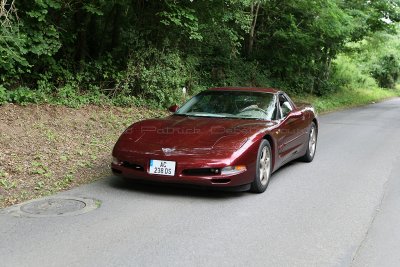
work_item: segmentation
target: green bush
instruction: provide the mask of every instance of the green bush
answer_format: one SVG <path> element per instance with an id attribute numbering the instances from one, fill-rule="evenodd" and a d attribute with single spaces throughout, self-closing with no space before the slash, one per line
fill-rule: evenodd
<path id="1" fill-rule="evenodd" d="M 372 70 L 372 74 L 379 84 L 380 87 L 386 88 L 390 88 L 394 89 L 398 80 L 400 73 L 400 60 L 396 55 L 390 54 L 391 55 L 386 55 L 382 57 L 373 65 Z"/>
<path id="2" fill-rule="evenodd" d="M 118 93 L 145 99 L 155 102 L 159 106 L 167 106 L 180 100 L 182 96 L 182 88 L 190 86 L 194 87 L 196 83 L 192 75 L 196 73 L 194 69 L 196 62 L 184 60 L 178 52 L 174 51 L 161 51 L 155 48 L 147 48 L 137 52 L 129 59 L 127 69 L 124 74 L 117 87 Z"/>
<path id="3" fill-rule="evenodd" d="M 99 105 L 104 104 L 109 104 L 110 102 L 108 98 L 101 92 L 100 92 L 98 88 L 93 86 L 91 89 L 86 92 L 82 93 L 79 90 L 79 89 L 71 84 L 67 84 L 57 90 L 56 98 L 54 98 L 53 103 L 58 104 L 64 105 L 75 108 L 82 106 L 82 105 L 93 104 Z"/>
<path id="4" fill-rule="evenodd" d="M 29 103 L 39 103 L 41 99 L 40 95 L 36 93 L 36 91 L 31 90 L 27 87 L 20 87 L 15 90 L 10 91 L 9 94 L 9 99 L 11 102 L 20 104 L 25 105 Z"/>
<path id="5" fill-rule="evenodd" d="M 9 101 L 9 95 L 6 89 L 3 85 L 0 85 L 0 105 L 4 103 Z"/>
<path id="6" fill-rule="evenodd" d="M 271 82 L 269 79 L 269 75 L 268 71 L 263 68 L 257 61 L 245 61 L 239 58 L 237 58 L 231 62 L 226 70 L 226 75 L 221 83 L 226 86 L 248 86 L 267 87 L 271 87 Z"/>
<path id="7" fill-rule="evenodd" d="M 355 63 L 352 59 L 344 55 L 340 55 L 334 62 L 333 68 L 332 75 L 330 80 L 333 86 L 337 87 L 339 89 L 345 89 L 349 90 L 356 89 L 363 89 L 374 88 L 378 86 L 374 79 L 370 76 L 362 72 L 362 68 Z"/>

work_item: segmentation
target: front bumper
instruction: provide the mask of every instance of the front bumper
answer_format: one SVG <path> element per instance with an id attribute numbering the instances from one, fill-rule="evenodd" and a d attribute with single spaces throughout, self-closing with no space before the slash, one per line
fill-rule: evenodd
<path id="1" fill-rule="evenodd" d="M 171 160 L 176 161 L 176 168 L 174 176 L 169 176 L 149 174 L 149 165 L 150 159 L 146 159 L 138 160 L 137 157 L 135 161 L 129 160 L 123 162 L 129 162 L 129 164 L 119 164 L 111 163 L 112 172 L 116 175 L 135 180 L 141 180 L 165 183 L 184 184 L 215 187 L 235 187 L 250 184 L 254 178 L 254 174 L 251 170 L 255 169 L 255 166 L 247 166 L 247 170 L 237 174 L 228 175 L 216 174 L 199 174 L 201 175 L 193 174 L 187 174 L 186 170 L 213 168 L 222 168 L 229 165 L 226 161 L 212 162 L 206 164 L 194 161 L 189 162 L 178 159 L 172 159 L 154 158 L 161 160 Z"/>

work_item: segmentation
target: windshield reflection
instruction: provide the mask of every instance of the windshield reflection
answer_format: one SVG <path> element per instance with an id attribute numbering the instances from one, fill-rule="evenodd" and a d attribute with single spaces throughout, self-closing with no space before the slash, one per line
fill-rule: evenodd
<path id="1" fill-rule="evenodd" d="M 274 94 L 269 93 L 245 91 L 204 91 L 191 99 L 174 114 L 198 117 L 232 118 L 247 119 L 254 119 L 271 120 L 275 115 L 276 110 Z"/>

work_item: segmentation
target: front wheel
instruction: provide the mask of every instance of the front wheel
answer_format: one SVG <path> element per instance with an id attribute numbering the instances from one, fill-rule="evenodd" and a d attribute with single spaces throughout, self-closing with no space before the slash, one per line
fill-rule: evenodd
<path id="1" fill-rule="evenodd" d="M 316 150 L 317 140 L 317 138 L 318 134 L 316 125 L 313 121 L 311 124 L 309 136 L 306 153 L 305 154 L 302 158 L 303 161 L 308 162 L 312 162 L 314 158 Z"/>
<path id="2" fill-rule="evenodd" d="M 261 143 L 258 151 L 256 169 L 256 176 L 254 180 L 251 185 L 251 191 L 257 193 L 263 193 L 267 188 L 270 180 L 272 169 L 272 158 L 271 147 L 268 141 L 264 139 Z"/>

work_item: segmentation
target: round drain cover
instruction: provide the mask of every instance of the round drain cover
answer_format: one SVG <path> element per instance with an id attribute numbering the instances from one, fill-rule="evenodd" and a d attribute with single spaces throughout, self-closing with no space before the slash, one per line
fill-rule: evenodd
<path id="1" fill-rule="evenodd" d="M 88 198 L 83 198 L 68 196 L 65 197 L 61 196 L 52 196 L 54 197 L 49 197 L 31 201 L 10 207 L 0 211 L 0 214 L 10 214 L 14 216 L 21 217 L 49 217 L 68 216 L 72 216 L 81 214 L 86 213 L 100 207 L 100 201 Z"/>
<path id="2" fill-rule="evenodd" d="M 83 202 L 78 200 L 72 199 L 56 199 L 58 198 L 53 199 L 49 198 L 51 199 L 46 199 L 26 204 L 21 207 L 21 211 L 32 214 L 39 215 L 61 215 L 77 211 L 82 209 L 87 205 Z"/>

